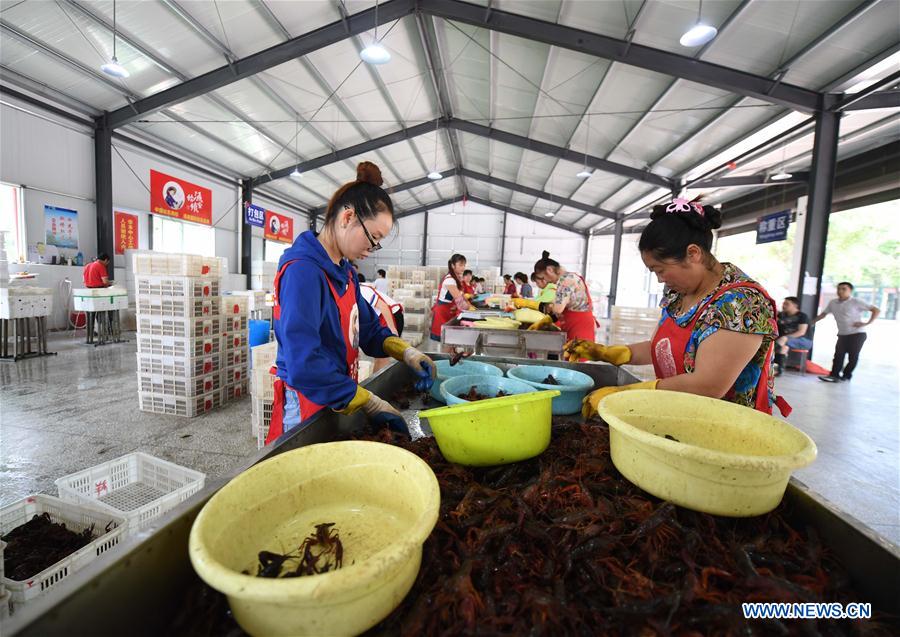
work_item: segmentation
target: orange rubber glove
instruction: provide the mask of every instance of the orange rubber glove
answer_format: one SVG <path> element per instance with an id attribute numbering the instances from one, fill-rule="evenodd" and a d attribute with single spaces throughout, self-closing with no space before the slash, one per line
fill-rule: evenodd
<path id="1" fill-rule="evenodd" d="M 623 365 L 631 361 L 632 355 L 630 348 L 623 345 L 608 346 L 583 339 L 574 339 L 565 344 L 564 351 L 565 360 L 572 362 L 576 362 L 580 360 L 599 361 L 607 362 L 617 366 Z"/>

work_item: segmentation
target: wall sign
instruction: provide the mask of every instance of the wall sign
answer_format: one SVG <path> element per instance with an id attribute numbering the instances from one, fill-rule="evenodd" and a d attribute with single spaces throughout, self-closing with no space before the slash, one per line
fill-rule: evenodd
<path id="1" fill-rule="evenodd" d="M 150 188 L 151 192 L 150 203 L 151 212 L 183 220 L 206 225 L 212 225 L 212 190 L 151 169 L 150 174 Z"/>
<path id="2" fill-rule="evenodd" d="M 114 215 L 115 227 L 115 254 L 124 254 L 127 249 L 138 249 L 138 216 L 122 212 L 115 211 Z"/>
<path id="3" fill-rule="evenodd" d="M 246 205 L 245 217 L 246 223 L 249 225 L 260 227 L 264 227 L 266 211 L 264 208 L 251 204 Z"/>
<path id="4" fill-rule="evenodd" d="M 265 212 L 265 220 L 264 235 L 265 239 L 289 243 L 293 243 L 293 219 L 289 217 L 267 210 Z"/>
<path id="5" fill-rule="evenodd" d="M 45 243 L 59 248 L 78 249 L 78 236 L 77 211 L 45 204 L 44 208 L 45 216 Z"/>
<path id="6" fill-rule="evenodd" d="M 759 244 L 785 240 L 787 235 L 791 214 L 791 210 L 786 210 L 761 217 L 758 222 L 756 243 Z"/>

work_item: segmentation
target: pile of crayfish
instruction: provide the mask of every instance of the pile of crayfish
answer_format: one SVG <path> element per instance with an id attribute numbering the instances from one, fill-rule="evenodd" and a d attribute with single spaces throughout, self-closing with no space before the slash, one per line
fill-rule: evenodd
<path id="1" fill-rule="evenodd" d="M 611 464 L 607 426 L 560 422 L 553 426 L 553 443 L 540 457 L 524 462 L 487 469 L 467 468 L 445 462 L 432 437 L 410 442 L 387 431 L 371 439 L 398 444 L 422 457 L 433 468 L 441 487 L 441 517 L 424 547 L 422 566 L 414 586 L 401 605 L 371 633 L 397 635 L 669 635 L 792 634 L 799 630 L 814 634 L 897 634 L 897 618 L 875 613 L 877 621 L 819 620 L 744 620 L 741 602 L 832 602 L 867 601 L 851 590 L 848 577 L 819 541 L 813 529 L 792 527 L 783 506 L 768 515 L 746 519 L 729 519 L 689 511 L 649 496 L 623 478 Z"/>

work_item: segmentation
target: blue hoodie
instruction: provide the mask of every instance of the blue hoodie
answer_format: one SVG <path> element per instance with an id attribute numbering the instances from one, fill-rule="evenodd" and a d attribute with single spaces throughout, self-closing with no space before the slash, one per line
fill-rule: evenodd
<path id="1" fill-rule="evenodd" d="M 383 341 L 393 333 L 381 324 L 373 309 L 360 295 L 358 281 L 348 261 L 343 258 L 339 265 L 334 264 L 312 231 L 305 231 L 281 257 L 278 270 L 288 261 L 296 260 L 284 270 L 279 282 L 280 318 L 274 321 L 274 329 L 278 345 L 277 374 L 280 379 L 315 403 L 336 409 L 344 409 L 356 394 L 357 384 L 348 374 L 345 341 L 341 328 L 339 311 L 326 280 L 326 274 L 339 295 L 346 289 L 350 275 L 354 277 L 359 315 L 359 344 L 364 353 L 377 358 L 384 357 Z"/>

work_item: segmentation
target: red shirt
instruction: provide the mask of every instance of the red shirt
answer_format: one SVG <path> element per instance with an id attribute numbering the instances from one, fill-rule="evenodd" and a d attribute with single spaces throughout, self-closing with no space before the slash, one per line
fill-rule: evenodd
<path id="1" fill-rule="evenodd" d="M 514 282 L 510 282 L 505 285 L 504 294 L 515 296 L 517 295 L 515 286 Z"/>
<path id="2" fill-rule="evenodd" d="M 103 280 L 104 277 L 108 277 L 106 266 L 100 261 L 95 261 L 85 266 L 83 272 L 84 285 L 88 288 L 100 288 L 106 286 Z"/>

